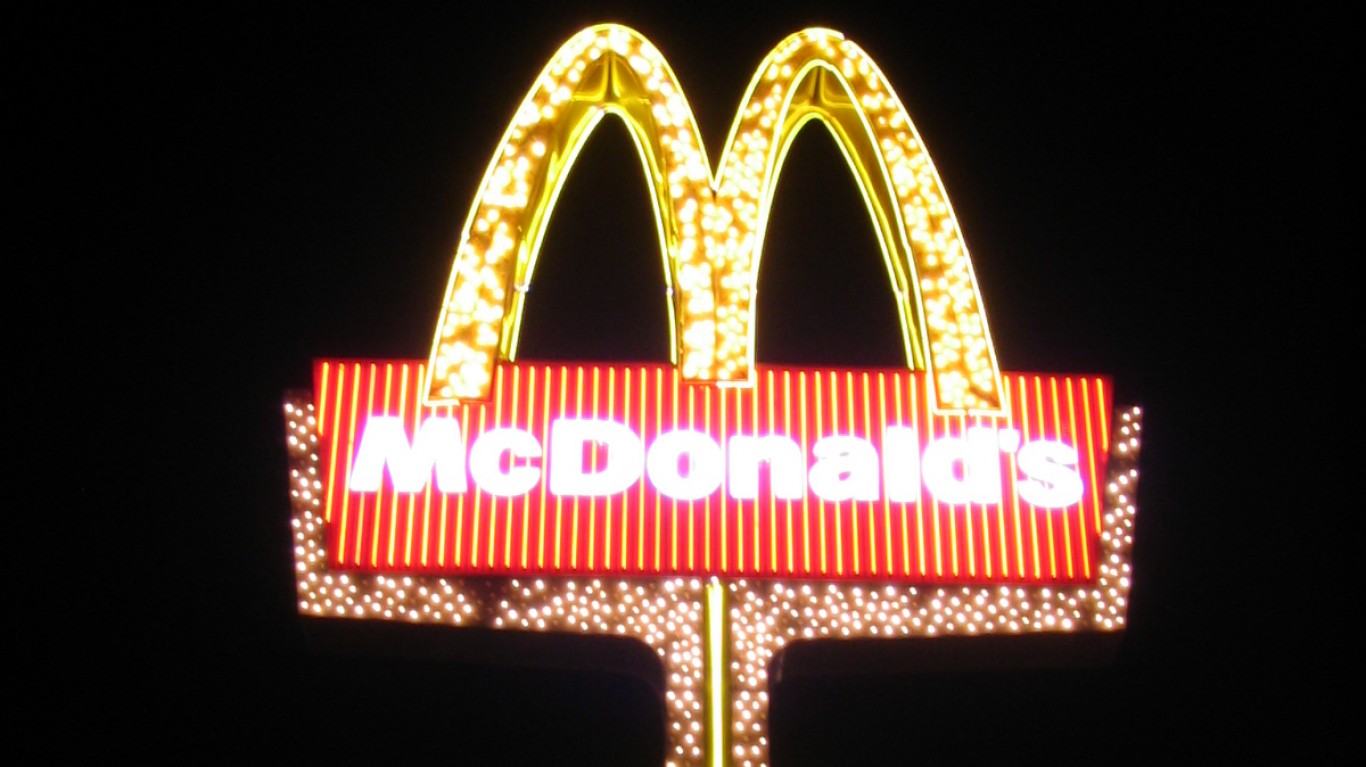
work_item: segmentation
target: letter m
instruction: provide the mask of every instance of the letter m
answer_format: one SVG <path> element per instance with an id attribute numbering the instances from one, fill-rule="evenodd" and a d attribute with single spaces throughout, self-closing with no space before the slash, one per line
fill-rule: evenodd
<path id="1" fill-rule="evenodd" d="M 435 467 L 438 487 L 444 493 L 463 492 L 467 487 L 465 468 L 465 448 L 458 419 L 443 417 L 432 417 L 423 421 L 410 445 L 402 418 L 393 416 L 372 416 L 367 423 L 351 470 L 348 487 L 353 492 L 375 492 L 380 491 L 385 465 L 388 469 L 395 492 L 420 492 L 425 488 Z"/>

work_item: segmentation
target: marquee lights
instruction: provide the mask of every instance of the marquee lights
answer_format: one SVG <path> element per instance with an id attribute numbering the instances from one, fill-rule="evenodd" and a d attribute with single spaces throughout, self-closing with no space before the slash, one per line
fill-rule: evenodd
<path id="1" fill-rule="evenodd" d="M 653 44 L 625 26 L 599 25 L 575 34 L 551 59 L 523 101 L 488 166 L 464 227 L 427 362 L 331 360 L 316 363 L 314 393 L 290 394 L 285 402 L 299 611 L 308 616 L 630 636 L 654 649 L 665 669 L 667 765 L 767 765 L 768 666 L 777 652 L 795 641 L 1120 630 L 1124 625 L 1130 584 L 1141 414 L 1135 407 L 1115 413 L 1105 377 L 1000 373 L 969 259 L 947 197 L 903 107 L 871 58 L 836 32 L 811 28 L 786 38 L 759 64 L 714 171 L 679 83 Z M 599 120 L 610 113 L 623 120 L 639 152 L 655 210 L 667 291 L 674 365 L 549 365 L 514 361 L 521 313 L 548 218 L 575 158 Z M 793 137 L 812 120 L 824 125 L 844 154 L 870 211 L 900 312 L 908 370 L 798 370 L 754 364 L 754 288 L 774 189 Z"/>
<path id="2" fill-rule="evenodd" d="M 317 432 L 318 412 L 310 394 L 289 396 L 284 407 L 287 426 L 298 601 L 300 613 L 319 617 L 379 619 L 454 626 L 632 636 L 652 648 L 665 668 L 666 765 L 734 764 L 755 767 L 767 764 L 768 665 L 777 652 L 794 641 L 851 638 L 904 638 L 1117 630 L 1124 627 L 1131 581 L 1131 558 L 1141 436 L 1141 412 L 1135 407 L 1121 412 L 1107 467 L 1098 571 L 1090 583 L 1067 586 L 924 586 L 833 581 L 726 581 L 729 667 L 721 682 L 730 695 L 711 700 L 707 667 L 707 602 L 722 599 L 707 592 L 708 581 L 697 578 L 454 578 L 403 574 L 340 572 L 329 568 L 324 523 L 323 457 Z M 708 719 L 729 721 L 723 737 Z M 730 744 L 718 753 L 707 746 L 716 741 Z"/>

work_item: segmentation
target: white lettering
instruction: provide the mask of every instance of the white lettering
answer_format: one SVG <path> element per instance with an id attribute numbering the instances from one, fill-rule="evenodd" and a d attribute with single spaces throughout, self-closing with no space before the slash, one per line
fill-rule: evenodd
<path id="1" fill-rule="evenodd" d="M 769 467 L 771 491 L 774 497 L 784 499 L 800 499 L 805 493 L 805 465 L 801 449 L 794 439 L 780 435 L 770 435 L 760 437 L 740 436 L 732 437 L 727 444 L 727 456 L 729 467 L 729 478 L 728 489 L 731 496 L 738 499 L 756 499 L 758 495 L 761 465 L 767 463 Z"/>
<path id="2" fill-rule="evenodd" d="M 677 430 L 662 434 L 652 443 L 647 457 L 646 470 L 650 481 L 657 490 L 667 496 L 681 500 L 695 500 L 708 496 L 719 487 L 723 478 L 724 464 L 721 447 L 710 437 L 702 433 L 685 430 Z M 686 456 L 688 460 L 688 471 L 682 471 L 682 460 Z"/>
<path id="3" fill-rule="evenodd" d="M 553 422 L 550 440 L 549 490 L 555 495 L 568 496 L 607 496 L 622 492 L 640 478 L 643 464 L 643 448 L 640 438 L 626 426 L 612 421 L 589 419 L 558 419 Z M 585 469 L 584 448 L 590 443 L 606 447 L 606 465 Z"/>
<path id="4" fill-rule="evenodd" d="M 925 485 L 938 500 L 950 504 L 963 503 L 998 504 L 1001 500 L 1001 463 L 998 451 L 998 439 L 995 430 L 983 427 L 968 427 L 966 437 L 945 437 L 930 442 L 924 450 L 922 468 Z"/>
<path id="5" fill-rule="evenodd" d="M 972 426 L 962 435 L 931 440 L 921 452 L 918 432 L 913 426 L 885 425 L 879 450 L 867 439 L 846 435 L 826 436 L 813 444 L 809 469 L 798 442 L 783 434 L 730 436 L 725 449 L 709 434 L 686 429 L 663 432 L 647 448 L 628 426 L 605 419 L 554 419 L 547 452 L 535 434 L 520 428 L 493 428 L 474 440 L 467 457 L 459 420 L 435 415 L 422 422 L 410 444 L 402 418 L 376 414 L 367 421 L 349 474 L 348 489 L 354 492 L 379 492 L 387 468 L 395 492 L 422 492 L 436 473 L 436 484 L 444 494 L 464 493 L 468 488 L 466 469 L 478 488 L 496 497 L 526 495 L 545 477 L 550 493 L 560 496 L 612 496 L 623 492 L 645 477 L 658 493 L 677 500 L 696 500 L 710 496 L 728 479 L 728 494 L 743 501 L 759 498 L 764 470 L 769 472 L 767 496 L 797 501 L 809 494 L 827 501 L 875 501 L 884 495 L 889 502 L 918 503 L 924 490 L 943 503 L 1000 504 L 1002 499 L 1004 456 L 1014 452 L 1020 476 L 1015 483 L 1020 499 L 1040 508 L 1062 508 L 1081 502 L 1084 493 L 1077 448 L 1057 440 L 1022 441 L 1019 429 Z"/>
<path id="6" fill-rule="evenodd" d="M 1021 498 L 1036 506 L 1051 508 L 1066 507 L 1082 500 L 1083 486 L 1079 473 L 1069 467 L 1077 465 L 1077 454 L 1075 448 L 1053 440 L 1041 440 L 1028 443 L 1020 449 L 1017 459 L 1019 468 L 1028 478 L 1018 483 L 1018 491 Z"/>
<path id="7" fill-rule="evenodd" d="M 541 475 L 540 468 L 524 465 L 512 465 L 505 474 L 500 465 L 503 454 L 508 453 L 512 459 L 528 459 L 542 457 L 542 448 L 538 440 L 528 432 L 513 428 L 500 428 L 485 432 L 474 443 L 470 450 L 469 461 L 470 474 L 479 487 L 492 495 L 506 497 L 524 494 L 535 486 Z"/>
<path id="8" fill-rule="evenodd" d="M 373 416 L 367 422 L 352 468 L 348 484 L 349 490 L 361 492 L 377 492 L 381 486 L 384 468 L 387 464 L 395 490 L 399 492 L 419 492 L 426 486 L 435 467 L 438 485 L 444 493 L 460 493 L 467 489 L 464 448 L 459 422 L 453 418 L 433 417 L 423 421 L 410 447 L 402 419 L 391 416 Z"/>
<path id="9" fill-rule="evenodd" d="M 819 439 L 811 450 L 817 461 L 810 469 L 809 478 L 810 489 L 818 496 L 829 501 L 860 500 L 877 500 L 879 488 L 879 457 L 873 445 L 864 439 L 851 436 L 837 435 Z"/>
<path id="10" fill-rule="evenodd" d="M 894 502 L 917 503 L 921 497 L 920 475 L 919 438 L 915 428 L 900 426 L 889 426 L 884 429 L 882 448 L 883 452 L 883 475 L 884 487 L 888 500 Z"/>

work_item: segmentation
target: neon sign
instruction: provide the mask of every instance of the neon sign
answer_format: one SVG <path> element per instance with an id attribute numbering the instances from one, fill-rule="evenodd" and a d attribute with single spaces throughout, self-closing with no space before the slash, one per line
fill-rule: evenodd
<path id="1" fill-rule="evenodd" d="M 324 360 L 315 364 L 314 391 L 286 399 L 299 609 L 303 615 L 631 636 L 655 650 L 667 670 L 666 759 L 672 765 L 767 764 L 767 668 L 777 651 L 798 640 L 1119 630 L 1126 620 L 1140 424 L 1137 407 L 1114 412 L 1106 377 L 1000 372 L 970 261 L 945 191 L 905 109 L 871 58 L 835 31 L 809 28 L 771 50 L 752 78 L 717 166 L 710 166 L 683 90 L 657 48 L 626 26 L 600 24 L 572 36 L 544 67 L 495 150 L 461 234 L 428 361 Z M 620 117 L 635 140 L 653 203 L 669 299 L 672 365 L 547 364 L 515 360 L 520 318 L 550 212 L 583 144 L 604 115 Z M 825 126 L 843 153 L 868 206 L 899 309 L 907 370 L 766 368 L 753 359 L 754 289 L 773 193 L 792 139 L 809 121 Z"/>
<path id="2" fill-rule="evenodd" d="M 608 114 L 620 117 L 634 138 L 652 195 L 669 293 L 674 356 L 684 381 L 736 384 L 752 382 L 754 290 L 769 212 L 786 153 L 799 130 L 811 121 L 827 128 L 846 157 L 872 217 L 896 295 L 906 356 L 914 368 L 930 370 L 937 408 L 1000 413 L 1002 395 L 996 361 L 967 251 L 943 186 L 905 110 L 872 60 L 857 46 L 829 29 L 808 29 L 786 38 L 762 61 L 749 85 L 714 175 L 683 90 L 660 52 L 633 29 L 603 24 L 576 34 L 552 57 L 519 108 L 485 174 L 458 245 L 429 360 L 426 395 L 429 404 L 489 397 L 495 359 L 514 360 L 521 313 L 549 215 L 578 153 L 598 122 Z"/>
<path id="3" fill-rule="evenodd" d="M 324 361 L 316 366 L 327 493 L 323 510 L 332 565 L 341 569 L 487 575 L 708 575 L 977 583 L 1086 582 L 1100 549 L 1101 493 L 1108 443 L 1109 383 L 1096 376 L 1005 375 L 1003 390 L 1012 418 L 936 414 L 927 402 L 925 375 L 907 370 L 813 370 L 759 367 L 754 386 L 743 389 L 685 385 L 670 366 L 507 363 L 499 368 L 490 402 L 421 407 L 422 363 Z"/>

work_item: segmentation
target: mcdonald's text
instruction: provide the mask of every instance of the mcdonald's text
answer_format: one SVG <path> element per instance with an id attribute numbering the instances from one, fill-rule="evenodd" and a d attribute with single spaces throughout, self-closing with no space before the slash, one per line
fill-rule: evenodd
<path id="1" fill-rule="evenodd" d="M 724 447 L 706 433 L 684 428 L 663 432 L 647 447 L 630 427 L 605 419 L 556 419 L 551 423 L 549 456 L 538 437 L 520 428 L 493 428 L 475 437 L 467 454 L 459 419 L 435 415 L 424 420 L 411 440 L 401 417 L 378 415 L 368 419 L 349 474 L 348 491 L 374 494 L 382 489 L 386 469 L 395 493 L 424 492 L 435 469 L 437 485 L 444 495 L 469 491 L 468 479 L 490 496 L 511 497 L 533 492 L 543 479 L 542 458 L 549 462 L 548 486 L 551 496 L 603 498 L 624 494 L 644 477 L 652 489 L 674 500 L 695 501 L 725 490 L 731 498 L 756 500 L 767 469 L 769 490 L 776 499 L 799 500 L 810 494 L 825 501 L 877 501 L 885 494 L 890 502 L 917 503 L 923 490 L 942 503 L 1001 504 L 1002 457 L 1013 453 L 1023 479 L 1016 486 L 1021 498 L 1041 508 L 1064 508 L 1082 500 L 1076 448 L 1061 441 L 1041 439 L 1021 445 L 1020 430 L 970 426 L 965 436 L 945 436 L 932 440 L 919 452 L 920 437 L 912 426 L 883 425 L 882 455 L 875 444 L 861 437 L 836 433 L 815 441 L 809 462 L 794 439 L 783 434 L 729 435 Z"/>

